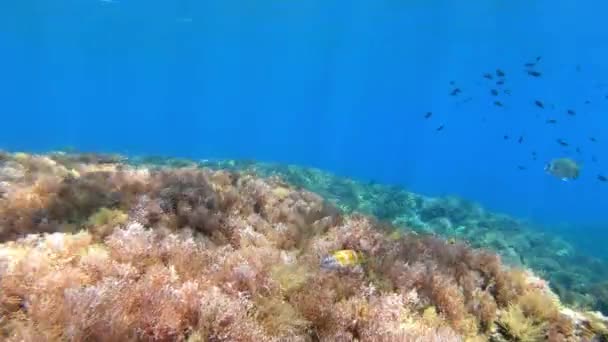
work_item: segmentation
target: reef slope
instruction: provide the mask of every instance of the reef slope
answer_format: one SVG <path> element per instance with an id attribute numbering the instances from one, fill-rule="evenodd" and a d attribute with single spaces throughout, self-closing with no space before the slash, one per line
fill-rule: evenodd
<path id="1" fill-rule="evenodd" d="M 504 266 L 498 254 L 453 240 L 446 240 L 409 229 L 397 229 L 370 216 L 344 213 L 316 193 L 298 188 L 280 177 L 260 177 L 250 173 L 187 166 L 181 167 L 161 167 L 137 166 L 109 156 L 56 154 L 36 155 L 3 153 L 0 157 L 0 337 L 8 341 L 453 341 L 578 341 L 607 339 L 606 319 L 597 313 L 573 311 L 563 306 L 545 281 L 528 270 Z M 365 262 L 330 270 L 319 267 L 321 259 L 345 249 L 362 253 Z"/>

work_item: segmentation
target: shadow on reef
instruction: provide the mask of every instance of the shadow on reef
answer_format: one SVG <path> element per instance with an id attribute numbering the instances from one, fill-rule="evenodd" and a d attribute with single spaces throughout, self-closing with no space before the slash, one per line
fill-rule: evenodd
<path id="1" fill-rule="evenodd" d="M 479 207 L 454 198 L 428 199 L 393 188 L 360 184 L 311 170 L 249 163 L 195 164 L 181 160 L 177 169 L 170 160 L 131 160 L 110 156 L 79 155 L 58 153 L 41 156 L 18 154 L 0 154 L 0 336 L 7 341 L 348 341 L 406 340 L 411 341 L 603 341 L 608 337 L 607 319 L 598 313 L 575 311 L 565 307 L 543 279 L 521 267 L 506 267 L 496 253 L 459 242 L 460 238 L 471 238 L 468 226 L 476 219 L 478 232 L 491 231 L 492 227 L 509 228 L 531 244 L 526 231 L 507 218 L 484 213 Z M 415 229 L 398 229 L 357 212 L 373 212 L 385 203 L 381 213 L 399 224 L 417 223 Z M 451 233 L 459 239 L 447 239 L 417 232 Z M 334 260 L 332 268 L 323 267 L 321 260 Z M 573 250 L 562 255 L 573 259 Z"/>

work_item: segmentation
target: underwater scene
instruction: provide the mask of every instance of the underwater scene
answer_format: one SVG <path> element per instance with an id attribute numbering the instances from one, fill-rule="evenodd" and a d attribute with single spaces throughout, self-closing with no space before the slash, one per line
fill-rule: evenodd
<path id="1" fill-rule="evenodd" d="M 286 0 L 24 0 L 0 2 L 0 289 L 0 341 L 244 341 L 468 341 L 473 342 L 608 341 L 608 27 L 605 23 L 608 2 L 557 0 L 378 0 L 374 1 Z"/>

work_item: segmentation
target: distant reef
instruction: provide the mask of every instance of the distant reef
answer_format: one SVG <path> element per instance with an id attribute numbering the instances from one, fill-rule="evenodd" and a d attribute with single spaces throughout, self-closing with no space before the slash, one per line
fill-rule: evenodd
<path id="1" fill-rule="evenodd" d="M 429 198 L 397 188 L 340 178 L 321 171 L 292 166 L 232 161 L 194 161 L 155 157 L 126 157 L 106 154 L 57 152 L 40 155 L 4 152 L 0 154 L 0 338 L 4 341 L 559 341 L 608 341 L 608 320 L 597 310 L 608 311 L 608 269 L 602 261 L 583 256 L 562 240 L 533 230 L 524 222 L 484 211 L 480 206 L 455 197 Z M 324 267 L 329 259 L 335 267 Z"/>

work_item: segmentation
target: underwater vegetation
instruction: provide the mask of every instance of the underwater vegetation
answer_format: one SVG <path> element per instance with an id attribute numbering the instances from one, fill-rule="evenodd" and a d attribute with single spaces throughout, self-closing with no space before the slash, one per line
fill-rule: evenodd
<path id="1" fill-rule="evenodd" d="M 266 176 L 278 176 L 292 184 L 317 193 L 334 204 L 344 213 L 358 212 L 374 216 L 379 219 L 421 234 L 429 234 L 465 242 L 472 247 L 491 250 L 499 254 L 504 263 L 513 266 L 520 266 L 532 269 L 544 278 L 566 304 L 585 310 L 598 310 L 608 315 L 608 261 L 583 254 L 562 238 L 542 231 L 532 223 L 516 219 L 507 215 L 490 212 L 479 205 L 455 196 L 439 197 L 428 197 L 407 191 L 403 188 L 353 180 L 337 176 L 315 169 L 255 162 L 223 161 L 206 161 L 198 164 L 216 169 L 226 168 Z M 143 160 L 133 158 L 132 162 L 150 165 Z M 168 158 L 164 163 L 169 165 L 174 162 Z"/>
<path id="2" fill-rule="evenodd" d="M 179 167 L 134 165 L 120 160 L 82 160 L 76 155 L 59 154 L 37 155 L 3 153 L 0 158 L 0 337 L 6 341 L 486 341 L 602 341 L 608 337 L 607 319 L 599 313 L 567 308 L 544 280 L 527 268 L 508 266 L 494 251 L 470 246 L 459 239 L 447 239 L 384 223 L 364 214 L 344 212 L 320 195 L 290 183 L 289 177 L 262 177 L 244 169 L 239 171 L 183 165 Z M 333 257 L 341 267 L 321 267 L 323 261 Z"/>

